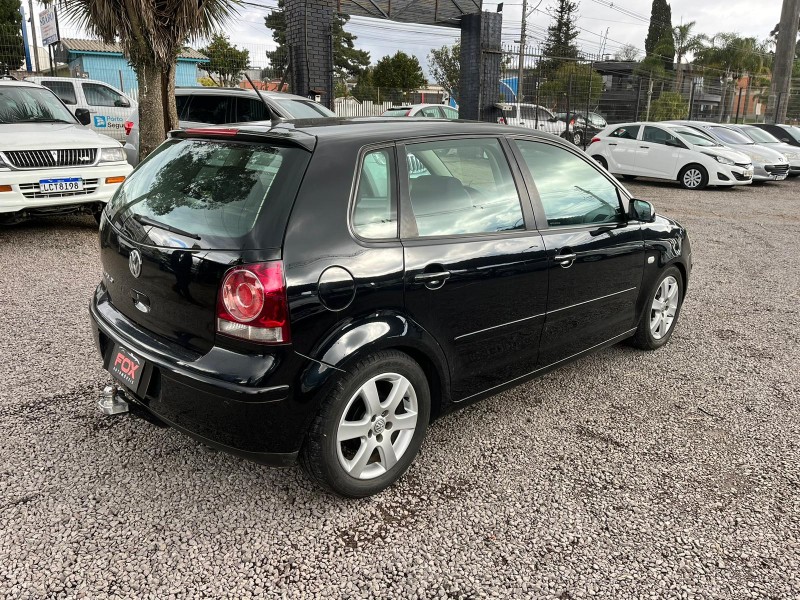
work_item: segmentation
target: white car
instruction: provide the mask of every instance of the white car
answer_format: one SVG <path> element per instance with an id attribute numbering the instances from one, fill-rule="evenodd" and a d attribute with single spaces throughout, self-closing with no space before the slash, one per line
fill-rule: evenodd
<path id="1" fill-rule="evenodd" d="M 393 107 L 385 111 L 381 116 L 388 117 L 416 117 L 446 119 L 459 119 L 459 114 L 458 109 L 446 105 L 436 104 L 417 104 L 415 105 L 409 105 Z"/>
<path id="2" fill-rule="evenodd" d="M 586 152 L 613 174 L 629 177 L 639 176 L 677 181 L 686 189 L 702 189 L 708 185 L 723 186 L 750 184 L 753 178 L 753 167 L 748 156 L 723 146 L 707 135 L 689 126 L 669 123 L 636 122 L 609 126 L 594 137 Z"/>
<path id="3" fill-rule="evenodd" d="M 124 150 L 118 141 L 97 133 L 85 126 L 89 119 L 88 111 L 78 109 L 78 117 L 72 114 L 52 91 L 35 83 L 0 79 L 0 223 L 14 223 L 31 216 L 82 212 L 93 214 L 99 222 L 101 210 L 133 168 L 126 163 Z"/>
<path id="4" fill-rule="evenodd" d="M 89 111 L 91 118 L 89 125 L 96 131 L 120 141 L 124 141 L 124 123 L 128 114 L 133 110 L 138 110 L 138 105 L 134 100 L 119 90 L 102 81 L 79 78 L 43 76 L 26 77 L 25 80 L 40 84 L 52 90 L 72 112 L 82 108 Z"/>
<path id="5" fill-rule="evenodd" d="M 553 113 L 546 108 L 535 104 L 519 103 L 500 103 L 495 105 L 503 111 L 505 124 L 515 126 L 528 128 L 553 134 L 561 137 L 565 137 L 567 127 L 565 122 L 561 120 Z"/>
<path id="6" fill-rule="evenodd" d="M 800 176 L 800 147 L 784 143 L 767 130 L 751 125 L 743 125 L 728 125 L 729 128 L 741 133 L 751 139 L 756 144 L 776 151 L 784 155 L 789 163 L 789 177 L 795 177 Z"/>
<path id="7" fill-rule="evenodd" d="M 782 153 L 764 146 L 757 145 L 748 137 L 724 125 L 699 121 L 672 121 L 673 123 L 686 125 L 694 128 L 706 134 L 721 144 L 748 156 L 753 165 L 754 172 L 753 181 L 758 182 L 784 180 L 788 175 L 790 166 L 788 160 Z"/>

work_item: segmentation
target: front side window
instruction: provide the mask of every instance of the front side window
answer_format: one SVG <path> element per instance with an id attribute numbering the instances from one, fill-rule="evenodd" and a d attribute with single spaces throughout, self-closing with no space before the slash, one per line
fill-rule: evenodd
<path id="1" fill-rule="evenodd" d="M 114 107 L 122 107 L 129 106 L 129 103 L 125 100 L 123 96 L 106 86 L 92 83 L 82 83 L 83 90 L 87 103 L 91 106 Z"/>
<path id="2" fill-rule="evenodd" d="M 370 239 L 388 239 L 397 237 L 398 227 L 394 175 L 394 154 L 392 149 L 387 148 L 368 152 L 363 158 L 353 212 L 353 229 L 360 237 Z"/>
<path id="3" fill-rule="evenodd" d="M 265 104 L 257 99 L 241 97 L 237 99 L 237 122 L 247 122 L 269 120 L 270 115 Z"/>
<path id="4" fill-rule="evenodd" d="M 549 227 L 554 227 L 609 223 L 621 221 L 623 213 L 617 189 L 594 165 L 565 149 L 545 143 L 519 140 L 516 143 L 538 191 Z"/>
<path id="5" fill-rule="evenodd" d="M 636 140 L 639 134 L 640 126 L 638 125 L 624 125 L 616 128 L 609 134 L 609 137 L 621 139 L 627 139 Z"/>
<path id="6" fill-rule="evenodd" d="M 429 118 L 442 118 L 438 111 L 437 107 L 426 107 L 421 110 L 421 116 Z"/>
<path id="7" fill-rule="evenodd" d="M 451 119 L 457 119 L 459 118 L 459 114 L 457 110 L 453 108 L 449 107 L 442 107 L 442 109 L 444 113 L 446 118 Z"/>
<path id="8" fill-rule="evenodd" d="M 51 80 L 44 80 L 41 84 L 52 90 L 65 104 L 72 105 L 78 104 L 73 83 L 69 81 Z"/>
<path id="9" fill-rule="evenodd" d="M 407 162 L 411 203 L 420 236 L 436 236 L 495 233 L 525 228 L 519 197 L 507 159 L 498 139 L 461 139 L 411 144 L 407 147 L 408 157 Z"/>
<path id="10" fill-rule="evenodd" d="M 322 105 L 311 100 L 291 99 L 284 99 L 273 96 L 270 98 L 277 104 L 281 111 L 289 115 L 290 118 L 297 119 L 335 117 L 335 113 Z"/>

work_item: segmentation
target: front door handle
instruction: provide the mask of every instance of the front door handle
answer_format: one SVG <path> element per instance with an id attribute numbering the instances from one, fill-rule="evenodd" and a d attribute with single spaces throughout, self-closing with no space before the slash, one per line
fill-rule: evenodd
<path id="1" fill-rule="evenodd" d="M 425 273 L 421 273 L 414 276 L 414 282 L 418 283 L 422 283 L 429 289 L 435 290 L 441 288 L 451 275 L 450 271 L 439 271 L 441 272 Z"/>
<path id="2" fill-rule="evenodd" d="M 567 268 L 571 267 L 577 257 L 577 253 L 569 253 L 565 254 L 559 254 L 554 257 L 555 262 L 559 264 L 563 268 Z"/>

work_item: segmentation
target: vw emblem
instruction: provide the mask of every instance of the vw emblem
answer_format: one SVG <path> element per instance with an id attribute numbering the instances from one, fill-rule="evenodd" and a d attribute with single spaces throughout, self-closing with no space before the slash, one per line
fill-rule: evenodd
<path id="1" fill-rule="evenodd" d="M 135 278 L 139 277 L 141 273 L 142 261 L 141 255 L 138 249 L 133 249 L 129 256 L 129 268 L 131 273 Z"/>
<path id="2" fill-rule="evenodd" d="M 379 417 L 381 418 L 378 418 L 374 425 L 374 431 L 376 435 L 378 435 L 382 434 L 385 429 L 385 427 L 386 423 L 384 417 Z"/>

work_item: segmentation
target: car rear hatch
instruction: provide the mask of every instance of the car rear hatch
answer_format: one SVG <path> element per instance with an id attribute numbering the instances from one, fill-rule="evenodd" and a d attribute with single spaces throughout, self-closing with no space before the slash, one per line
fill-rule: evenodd
<path id="1" fill-rule="evenodd" d="M 216 336 L 216 308 L 221 282 L 227 270 L 236 265 L 281 259 L 282 240 L 289 214 L 314 147 L 305 139 L 302 144 L 293 143 L 289 135 L 252 134 L 230 129 L 208 129 L 177 133 L 146 159 L 123 184 L 106 209 L 100 232 L 103 279 L 111 305 L 137 326 L 194 351 L 204 353 L 214 345 Z"/>

